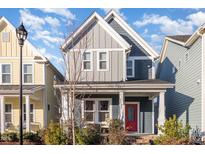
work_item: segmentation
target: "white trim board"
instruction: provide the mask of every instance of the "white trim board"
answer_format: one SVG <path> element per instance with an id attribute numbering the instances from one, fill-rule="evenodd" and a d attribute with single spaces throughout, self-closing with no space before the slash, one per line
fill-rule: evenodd
<path id="1" fill-rule="evenodd" d="M 111 10 L 106 16 L 104 19 L 108 22 L 112 17 L 124 30 L 126 30 L 141 46 L 154 58 L 160 57 L 159 56 L 159 54 L 151 48 L 151 46 L 147 44 L 145 40 L 136 33 L 122 18 L 123 17 L 121 17 L 113 10 Z"/>
<path id="2" fill-rule="evenodd" d="M 202 111 L 201 115 L 202 119 L 201 120 L 201 131 L 205 131 L 205 121 L 204 123 L 205 117 L 205 104 L 204 106 L 205 101 L 204 96 L 205 92 L 204 77 L 204 70 L 205 72 L 204 67 L 204 59 L 205 45 L 204 46 L 205 42 L 205 34 L 203 34 L 202 37 L 202 48 L 201 55 L 202 59 L 201 59 L 202 61 L 201 66 L 202 64 L 201 69 L 201 109 L 202 107 L 201 113 Z"/>
<path id="3" fill-rule="evenodd" d="M 129 50 L 131 46 L 110 26 L 97 12 L 94 12 L 82 25 L 78 28 L 76 32 L 75 32 L 66 40 L 62 46 L 63 49 L 65 49 L 69 44 L 72 40 L 74 38 L 91 22 L 94 20 L 96 20 L 98 24 L 104 28 L 124 49 Z"/>

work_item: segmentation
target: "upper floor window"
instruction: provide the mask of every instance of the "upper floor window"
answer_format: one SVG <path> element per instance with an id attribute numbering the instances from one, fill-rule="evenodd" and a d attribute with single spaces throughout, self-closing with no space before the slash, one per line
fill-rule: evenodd
<path id="1" fill-rule="evenodd" d="M 82 64 L 83 70 L 88 71 L 92 70 L 92 57 L 91 52 L 85 52 L 83 53 L 83 57 Z"/>
<path id="2" fill-rule="evenodd" d="M 3 84 L 6 83 L 11 83 L 11 65 L 9 64 L 2 64 L 1 67 L 1 80 Z"/>
<path id="3" fill-rule="evenodd" d="M 24 81 L 23 79 L 24 83 L 28 84 L 26 83 L 33 83 L 33 65 L 31 64 L 23 64 L 23 77 Z"/>
<path id="4" fill-rule="evenodd" d="M 101 71 L 107 71 L 108 69 L 108 52 L 104 51 L 100 51 L 99 53 L 98 51 L 98 70 Z"/>
<path id="5" fill-rule="evenodd" d="M 127 60 L 127 77 L 134 77 L 134 61 L 132 60 Z"/>
<path id="6" fill-rule="evenodd" d="M 9 42 L 10 40 L 10 33 L 8 32 L 3 32 L 2 35 L 2 42 Z"/>

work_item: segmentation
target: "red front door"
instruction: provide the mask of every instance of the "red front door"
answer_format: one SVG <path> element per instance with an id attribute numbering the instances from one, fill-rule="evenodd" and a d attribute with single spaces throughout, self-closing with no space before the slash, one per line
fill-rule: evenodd
<path id="1" fill-rule="evenodd" d="M 125 107 L 125 122 L 126 130 L 131 131 L 138 131 L 138 112 L 137 114 L 138 110 L 138 104 L 126 104 Z"/>

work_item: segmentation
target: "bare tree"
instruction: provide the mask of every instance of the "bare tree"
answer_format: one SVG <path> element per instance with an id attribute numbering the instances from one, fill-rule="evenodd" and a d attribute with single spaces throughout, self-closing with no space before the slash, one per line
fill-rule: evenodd
<path id="1" fill-rule="evenodd" d="M 72 142 L 74 146 L 76 143 L 76 137 L 75 139 L 76 134 L 75 130 L 76 126 L 80 124 L 81 126 L 84 121 L 84 118 L 83 120 L 80 111 L 81 113 L 81 108 L 82 102 L 78 99 L 83 99 L 85 95 L 85 92 L 80 91 L 75 87 L 81 82 L 91 81 L 94 79 L 88 77 L 87 73 L 83 72 L 83 68 L 85 64 L 83 63 L 83 59 L 86 51 L 92 41 L 92 36 L 88 36 L 82 33 L 82 34 L 78 35 L 81 37 L 76 38 L 72 35 L 68 38 L 71 39 L 71 44 L 67 47 L 65 49 L 61 48 L 62 52 L 66 54 L 64 55 L 63 55 L 65 63 L 66 63 L 65 68 L 65 75 L 66 77 L 64 82 L 66 86 L 68 88 L 66 92 L 67 92 L 68 99 L 67 97 L 68 105 L 67 112 L 69 113 L 69 117 L 67 123 L 71 123 L 72 133 Z M 90 62 L 90 66 L 91 68 L 91 64 Z"/>

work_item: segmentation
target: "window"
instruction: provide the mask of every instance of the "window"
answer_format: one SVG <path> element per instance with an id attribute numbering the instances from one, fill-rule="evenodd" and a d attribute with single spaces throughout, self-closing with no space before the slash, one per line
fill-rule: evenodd
<path id="1" fill-rule="evenodd" d="M 12 105 L 10 104 L 5 104 L 5 123 L 7 124 L 12 122 Z"/>
<path id="2" fill-rule="evenodd" d="M 134 77 L 134 61 L 132 60 L 127 60 L 127 77 Z"/>
<path id="3" fill-rule="evenodd" d="M 24 83 L 32 83 L 33 81 L 33 72 L 32 74 L 33 70 L 33 67 L 32 66 L 34 65 L 30 64 L 24 64 L 23 67 L 23 73 Z"/>
<path id="4" fill-rule="evenodd" d="M 86 100 L 84 104 L 84 116 L 85 120 L 89 122 L 93 122 L 94 120 L 94 106 L 95 102 L 92 100 Z"/>
<path id="5" fill-rule="evenodd" d="M 84 117 L 85 121 L 89 122 L 102 123 L 106 122 L 110 117 L 110 101 L 105 99 L 106 100 L 101 99 L 97 99 L 95 100 L 86 100 L 84 103 Z"/>
<path id="6" fill-rule="evenodd" d="M 11 83 L 11 65 L 9 64 L 2 64 L 1 71 L 2 69 L 2 74 L 1 79 L 2 77 L 2 83 Z"/>
<path id="7" fill-rule="evenodd" d="M 108 69 L 108 52 L 103 52 L 105 51 L 101 52 L 98 52 L 98 70 L 105 71 L 109 70 Z"/>
<path id="8" fill-rule="evenodd" d="M 109 101 L 105 101 L 101 100 L 103 101 L 98 101 L 98 122 L 106 122 L 109 117 Z"/>
<path id="9" fill-rule="evenodd" d="M 30 104 L 30 122 L 34 122 L 34 109 L 33 104 Z M 23 112 L 24 110 L 23 119 L 24 123 L 26 123 L 26 104 L 23 104 Z"/>
<path id="10" fill-rule="evenodd" d="M 92 69 L 92 67 L 91 60 L 92 62 L 91 52 L 84 52 L 83 55 L 83 70 L 88 71 Z"/>
<path id="11" fill-rule="evenodd" d="M 8 32 L 3 32 L 2 35 L 2 41 L 5 42 L 9 42 L 10 40 L 10 33 Z"/>

